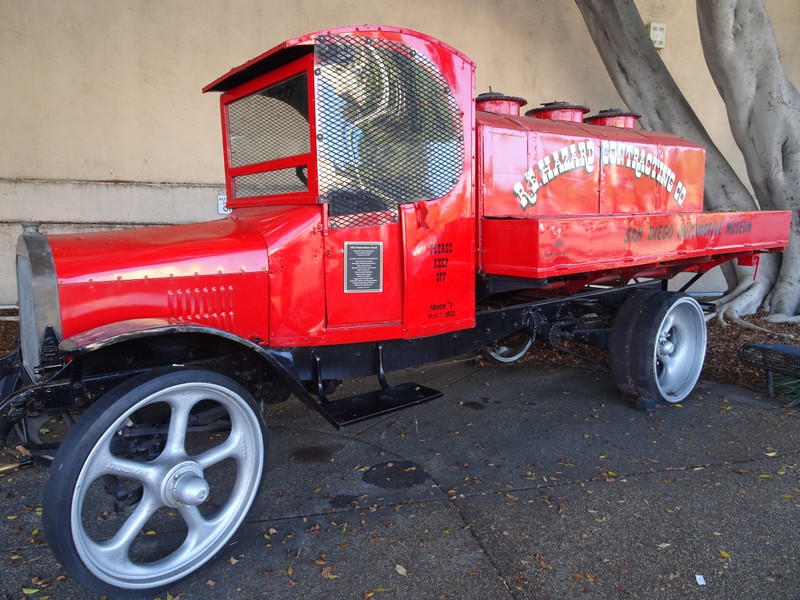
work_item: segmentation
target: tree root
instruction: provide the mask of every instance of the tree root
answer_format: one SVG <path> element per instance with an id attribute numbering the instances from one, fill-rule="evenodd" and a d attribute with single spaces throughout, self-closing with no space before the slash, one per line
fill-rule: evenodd
<path id="1" fill-rule="evenodd" d="M 739 317 L 734 315 L 730 317 L 731 322 L 744 328 L 762 332 L 771 333 L 769 329 L 762 327 L 744 320 Z"/>
<path id="2" fill-rule="evenodd" d="M 765 317 L 765 320 L 772 323 L 781 324 L 790 324 L 800 323 L 800 316 L 796 315 L 776 314 L 772 314 Z M 785 334 L 789 337 L 793 338 L 797 336 L 794 336 L 789 334 Z"/>
<path id="3" fill-rule="evenodd" d="M 734 289 L 724 296 L 712 302 L 716 309 L 716 317 L 720 323 L 725 324 L 725 316 L 735 319 L 754 314 L 763 306 L 769 313 L 769 305 L 772 299 L 772 292 L 780 267 L 780 256 L 775 254 L 768 254 L 762 257 L 755 279 L 753 279 L 753 271 L 748 267 L 736 267 L 739 282 Z"/>
<path id="4" fill-rule="evenodd" d="M 769 288 L 763 283 L 759 281 L 742 282 L 730 293 L 712 303 L 716 308 L 716 317 L 720 323 L 724 325 L 726 316 L 730 317 L 732 321 L 741 320 L 740 317 L 755 314 L 757 310 L 761 307 L 769 292 Z"/>

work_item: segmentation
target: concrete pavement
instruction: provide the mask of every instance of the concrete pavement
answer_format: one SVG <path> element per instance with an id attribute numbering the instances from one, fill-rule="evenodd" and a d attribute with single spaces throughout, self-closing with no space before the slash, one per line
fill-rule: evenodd
<path id="1" fill-rule="evenodd" d="M 390 382 L 411 379 L 446 392 L 442 399 L 338 432 L 295 399 L 269 409 L 270 447 L 269 468 L 259 502 L 231 544 L 208 567 L 156 597 L 199 598 L 510 598 L 794 598 L 800 596 L 800 542 L 794 528 L 800 511 L 799 469 L 800 425 L 796 412 L 760 401 L 752 392 L 703 382 L 684 405 L 648 414 L 635 410 L 618 393 L 606 373 L 538 366 L 478 367 L 466 362 L 389 374 Z M 35 466 L 0 478 L 0 598 L 30 598 L 76 599 L 88 594 L 58 567 L 47 548 L 38 511 L 47 470 Z"/>

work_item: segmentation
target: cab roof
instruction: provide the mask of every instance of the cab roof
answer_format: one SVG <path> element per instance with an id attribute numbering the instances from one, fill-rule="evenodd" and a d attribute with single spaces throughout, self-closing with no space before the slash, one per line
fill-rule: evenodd
<path id="1" fill-rule="evenodd" d="M 308 34 L 287 40 L 264 53 L 233 69 L 204 87 L 202 92 L 227 92 L 243 84 L 313 52 L 316 40 L 321 36 L 331 35 L 368 34 L 374 37 L 380 37 L 382 33 L 389 34 L 393 37 L 416 38 L 422 42 L 439 46 L 458 56 L 468 63 L 474 66 L 470 59 L 454 48 L 430 36 L 409 29 L 379 25 L 365 25 L 331 29 Z"/>

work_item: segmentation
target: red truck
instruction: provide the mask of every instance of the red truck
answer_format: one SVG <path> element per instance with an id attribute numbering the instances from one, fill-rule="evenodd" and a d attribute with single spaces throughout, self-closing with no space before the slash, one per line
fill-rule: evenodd
<path id="1" fill-rule="evenodd" d="M 609 110 L 588 118 L 584 107 L 552 102 L 521 116 L 522 99 L 495 93 L 474 95 L 474 64 L 456 49 L 426 35 L 394 27 L 365 26 L 314 33 L 286 41 L 210 83 L 203 91 L 219 92 L 229 217 L 211 222 L 126 231 L 44 236 L 34 224 L 25 225 L 17 249 L 20 326 L 20 350 L 0 358 L 0 443 L 16 435 L 34 455 L 52 461 L 43 503 L 46 538 L 63 567 L 89 589 L 114 596 L 159 590 L 198 569 L 223 548 L 245 518 L 260 488 L 267 452 L 263 407 L 294 395 L 338 427 L 437 398 L 442 393 L 419 384 L 390 385 L 386 372 L 479 350 L 494 361 L 511 362 L 523 356 L 537 336 L 559 346 L 566 340 L 608 349 L 612 377 L 626 396 L 673 404 L 688 397 L 700 374 L 706 346 L 704 310 L 689 294 L 666 291 L 666 282 L 681 271 L 701 274 L 729 259 L 756 266 L 760 252 L 781 250 L 788 244 L 788 212 L 702 213 L 704 150 L 673 135 L 637 130 L 635 115 Z M 70 428 L 58 449 L 40 443 L 37 422 L 59 414 Z M 347 397 L 335 394 L 340 379 L 376 375 L 376 392 Z"/>

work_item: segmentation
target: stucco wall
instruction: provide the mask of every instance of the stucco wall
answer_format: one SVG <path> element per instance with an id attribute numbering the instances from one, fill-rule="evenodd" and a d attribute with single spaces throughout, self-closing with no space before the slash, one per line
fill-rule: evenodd
<path id="1" fill-rule="evenodd" d="M 404 0 L 342 0 L 333 4 L 322 0 L 169 0 L 83 0 L 79 2 L 52 2 L 48 0 L 5 0 L 0 3 L 0 201 L 0 304 L 15 303 L 13 252 L 18 220 L 48 222 L 48 229 L 66 230 L 98 224 L 145 224 L 215 218 L 217 194 L 223 191 L 218 96 L 200 94 L 201 87 L 221 74 L 291 36 L 336 26 L 364 23 L 384 23 L 422 30 L 459 48 L 477 63 L 478 92 L 489 89 L 526 97 L 532 106 L 550 100 L 570 100 L 598 109 L 622 105 L 593 46 L 573 0 Z M 745 172 L 727 128 L 725 113 L 703 61 L 692 0 L 638 0 L 643 20 L 667 22 L 667 47 L 661 55 L 714 138 L 741 174 Z M 800 82 L 800 44 L 793 37 L 800 24 L 800 6 L 793 0 L 767 1 L 790 76 Z"/>

